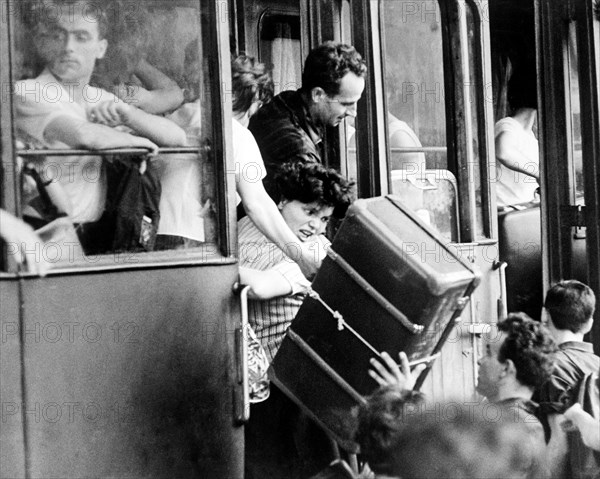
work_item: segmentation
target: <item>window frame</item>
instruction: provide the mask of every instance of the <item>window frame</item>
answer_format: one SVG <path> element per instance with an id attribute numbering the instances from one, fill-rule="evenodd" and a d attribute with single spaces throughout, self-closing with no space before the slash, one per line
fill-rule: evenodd
<path id="1" fill-rule="evenodd" d="M 494 168 L 493 115 L 492 105 L 485 101 L 485 95 L 477 95 L 475 105 L 470 103 L 469 55 L 467 42 L 466 7 L 470 8 L 473 13 L 477 42 L 473 47 L 475 87 L 482 91 L 483 85 L 491 84 L 490 37 L 488 30 L 482 26 L 487 12 L 488 1 L 458 0 L 444 2 L 437 0 L 440 11 L 443 47 L 445 105 L 446 111 L 446 141 L 448 168 L 457 178 L 459 197 L 459 243 L 495 243 L 497 236 L 497 220 L 494 190 L 490 183 Z M 358 108 L 357 122 L 361 126 L 357 129 L 358 189 L 360 198 L 387 194 L 391 186 L 389 159 L 390 153 L 387 136 L 387 123 L 385 119 L 382 70 L 381 37 L 379 0 L 364 0 L 352 3 L 352 31 L 356 49 L 362 53 L 368 64 L 366 87 Z M 472 167 L 480 168 L 482 182 L 483 238 L 477 234 L 475 189 L 472 184 L 473 176 Z M 473 161 L 473 128 L 469 127 L 471 111 L 477 114 L 478 150 L 480 159 L 476 166 Z"/>
<path id="2" fill-rule="evenodd" d="M 237 262 L 237 232 L 235 170 L 233 154 L 232 131 L 231 96 L 222 85 L 231 84 L 228 22 L 221 22 L 223 0 L 214 0 L 206 5 L 203 0 L 198 0 L 184 4 L 197 6 L 199 14 L 205 10 L 210 22 L 202 21 L 202 34 L 217 51 L 207 59 L 211 73 L 213 87 L 209 99 L 213 114 L 212 131 L 207 136 L 211 142 L 210 147 L 184 148 L 160 148 L 159 152 L 170 153 L 185 151 L 203 150 L 214 167 L 215 202 L 217 207 L 216 222 L 216 243 L 207 242 L 197 249 L 153 251 L 141 253 L 128 252 L 100 255 L 76 262 L 57 262 L 48 274 L 63 273 L 79 273 L 99 270 L 106 271 L 123 269 L 193 265 L 231 264 Z M 16 169 L 18 152 L 15 147 L 16 136 L 14 99 L 12 93 L 3 92 L 3 100 L 0 104 L 2 159 L 0 207 L 21 218 L 20 176 Z M 11 59 L 15 25 L 8 13 L 0 26 L 0 58 Z M 19 273 L 22 268 L 3 246 L 0 271 L 11 274 Z M 3 85 L 12 85 L 12 64 L 7 60 L 0 69 L 0 79 Z M 93 151 L 94 155 L 103 156 L 117 152 L 146 152 L 145 150 L 129 148 L 99 152 Z M 1 0 L 3 11 L 10 12 L 9 4 L 11 0 Z M 36 150 L 35 155 L 57 152 L 50 150 Z M 70 154 L 79 151 L 90 153 L 91 150 L 69 150 Z M 203 51 L 199 49 L 199 57 L 203 58 Z"/>

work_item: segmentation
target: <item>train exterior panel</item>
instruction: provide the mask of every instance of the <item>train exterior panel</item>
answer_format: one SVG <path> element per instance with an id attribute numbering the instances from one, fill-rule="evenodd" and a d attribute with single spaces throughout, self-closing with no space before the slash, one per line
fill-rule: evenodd
<path id="1" fill-rule="evenodd" d="M 92 470 L 95 477 L 208 477 L 223 478 L 242 477 L 243 430 L 235 422 L 234 413 L 237 383 L 235 373 L 235 331 L 239 326 L 238 302 L 230 290 L 238 274 L 234 265 L 218 266 L 168 268 L 53 276 L 52 280 L 30 278 L 20 281 L 2 281 L 2 438 L 1 477 L 88 477 Z M 18 309 L 19 287 L 21 291 L 23 308 Z"/>

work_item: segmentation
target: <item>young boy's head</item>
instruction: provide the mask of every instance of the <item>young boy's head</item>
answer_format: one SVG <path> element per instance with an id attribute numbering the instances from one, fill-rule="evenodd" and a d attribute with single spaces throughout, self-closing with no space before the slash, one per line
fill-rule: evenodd
<path id="1" fill-rule="evenodd" d="M 515 386 L 520 389 L 524 386 L 533 390 L 549 379 L 553 368 L 551 354 L 555 352 L 556 347 L 548 329 L 541 323 L 532 319 L 524 313 L 511 313 L 504 320 L 497 322 L 498 334 L 494 333 L 486 338 L 485 350 L 482 356 L 478 361 L 479 369 L 477 387 L 477 391 L 493 403 L 505 398 L 501 397 L 514 391 Z"/>
<path id="2" fill-rule="evenodd" d="M 576 280 L 565 280 L 557 283 L 548 291 L 544 305 L 550 316 L 553 326 L 559 330 L 568 330 L 574 333 L 587 333 L 591 328 L 592 319 L 595 309 L 595 305 L 596 301 L 594 293 L 590 287 Z"/>
<path id="3" fill-rule="evenodd" d="M 354 183 L 347 180 L 334 170 L 315 163 L 294 162 L 282 165 L 275 177 L 276 193 L 274 199 L 287 224 L 301 241 L 311 240 L 316 235 L 324 233 L 327 223 L 332 216 L 342 217 L 354 197 L 353 189 Z"/>
<path id="4" fill-rule="evenodd" d="M 425 399 L 421 392 L 409 390 L 401 390 L 392 386 L 384 386 L 376 390 L 371 396 L 367 397 L 367 402 L 360 408 L 358 418 L 358 425 L 355 435 L 355 440 L 360 446 L 362 456 L 366 459 L 374 474 L 395 476 L 394 464 L 398 448 L 398 442 L 402 436 L 402 431 L 408 418 L 413 415 L 419 415 L 425 403 Z"/>
<path id="5" fill-rule="evenodd" d="M 491 417 L 487 407 L 483 405 L 463 404 L 456 402 L 426 404 L 416 391 L 400 391 L 394 388 L 383 388 L 367 399 L 367 403 L 359 414 L 359 428 L 355 439 L 360 445 L 362 454 L 377 477 L 412 479 L 476 479 L 540 477 L 538 469 L 542 451 L 536 446 L 535 441 L 522 440 L 528 435 L 526 423 L 517 421 L 498 421 Z"/>

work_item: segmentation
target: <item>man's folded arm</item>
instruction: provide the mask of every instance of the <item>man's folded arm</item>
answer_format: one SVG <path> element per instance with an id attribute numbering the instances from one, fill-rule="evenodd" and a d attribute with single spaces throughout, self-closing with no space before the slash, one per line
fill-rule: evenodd
<path id="1" fill-rule="evenodd" d="M 64 115 L 55 118 L 48 124 L 44 132 L 45 139 L 50 142 L 59 141 L 73 148 L 79 148 L 95 150 L 103 149 L 116 148 L 137 147 L 146 148 L 156 153 L 157 146 L 149 139 L 123 132 L 107 126 L 88 122 L 68 115 Z"/>

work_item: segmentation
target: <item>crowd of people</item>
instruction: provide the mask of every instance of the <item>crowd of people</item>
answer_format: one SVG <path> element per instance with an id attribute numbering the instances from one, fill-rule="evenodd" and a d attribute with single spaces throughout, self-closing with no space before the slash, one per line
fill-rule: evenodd
<path id="1" fill-rule="evenodd" d="M 576 280 L 559 281 L 548 291 L 544 304 L 549 317 L 546 325 L 532 319 L 523 313 L 512 313 L 496 325 L 497 330 L 485 334 L 485 351 L 479 361 L 477 391 L 485 400 L 481 402 L 455 403 L 436 408 L 420 393 L 413 391 L 415 371 L 410 370 L 406 356 L 401 354 L 399 367 L 388 355 L 384 355 L 381 362 L 374 360 L 372 374 L 381 386 L 368 400 L 360 415 L 356 439 L 370 471 L 361 477 L 390 478 L 551 478 L 600 477 L 600 444 L 599 387 L 600 357 L 594 355 L 591 344 L 582 340 L 592 327 L 596 296 L 588 286 Z"/>
<path id="2" fill-rule="evenodd" d="M 356 441 L 361 445 L 361 459 L 366 465 L 361 477 L 394 478 L 448 478 L 577 477 L 576 447 L 600 450 L 598 422 L 579 401 L 583 383 L 597 396 L 600 360 L 582 338 L 591 328 L 596 301 L 590 288 L 575 280 L 561 282 L 550 288 L 544 305 L 549 315 L 548 326 L 515 312 L 497 324 L 497 331 L 486 338 L 485 352 L 480 360 L 477 390 L 486 401 L 478 406 L 459 405 L 451 418 L 428 414 L 428 398 L 412 389 L 421 367 L 411 372 L 406 355 L 400 353 L 400 366 L 385 352 L 369 372 L 380 386 L 360 412 Z M 352 46 L 328 41 L 310 52 L 304 67 L 301 88 L 274 96 L 269 71 L 252 57 L 242 55 L 232 59 L 232 127 L 237 193 L 246 215 L 239 220 L 240 281 L 250 286 L 250 322 L 270 362 L 307 293 L 328 244 L 326 227 L 331 217 L 342 217 L 354 197 L 354 183 L 323 164 L 324 129 L 354 115 L 365 86 L 366 63 Z M 166 77 L 145 61 L 138 64 L 138 77 L 147 82 L 141 102 L 119 101 L 118 95 L 130 95 L 121 84 L 113 93 L 90 85 L 97 60 L 107 55 L 109 27 L 104 16 L 92 23 L 76 8 L 73 15 L 43 20 L 35 33 L 44 41 L 40 53 L 45 67 L 37 77 L 23 80 L 16 91 L 22 93 L 15 101 L 18 134 L 28 143 L 45 148 L 100 149 L 136 147 L 155 155 L 159 146 L 193 146 L 200 119 L 189 114 L 199 109 Z M 246 428 L 246 478 L 307 478 L 328 465 L 336 449 L 329 437 L 273 384 L 269 398 L 252 406 L 250 423 Z M 67 199 L 69 216 L 76 225 L 84 250 L 97 240 L 108 189 L 101 155 L 57 158 L 61 171 L 40 168 L 44 185 L 58 184 Z M 157 162 L 162 188 L 160 203 L 162 226 L 158 225 L 159 248 L 201 244 L 200 226 L 187 220 L 202 217 L 204 207 L 196 190 L 184 186 L 201 180 L 194 160 L 171 162 L 165 157 Z M 3 230 L 11 226 L 7 240 L 25 244 L 37 241 L 33 229 L 2 211 Z M 58 102 L 26 94 L 42 85 L 58 85 L 63 91 Z M 533 107 L 526 104 L 516 118 L 524 118 L 529 129 Z M 250 165 L 258 171 L 259 182 L 242 173 Z M 166 102 L 151 101 L 157 91 L 167 91 Z M 25 257 L 26 261 L 43 273 L 46 265 Z M 506 148 L 499 148 L 500 167 L 512 167 L 503 160 Z M 97 181 L 86 180 L 95 170 Z M 515 122 L 506 121 L 506 132 Z"/>

